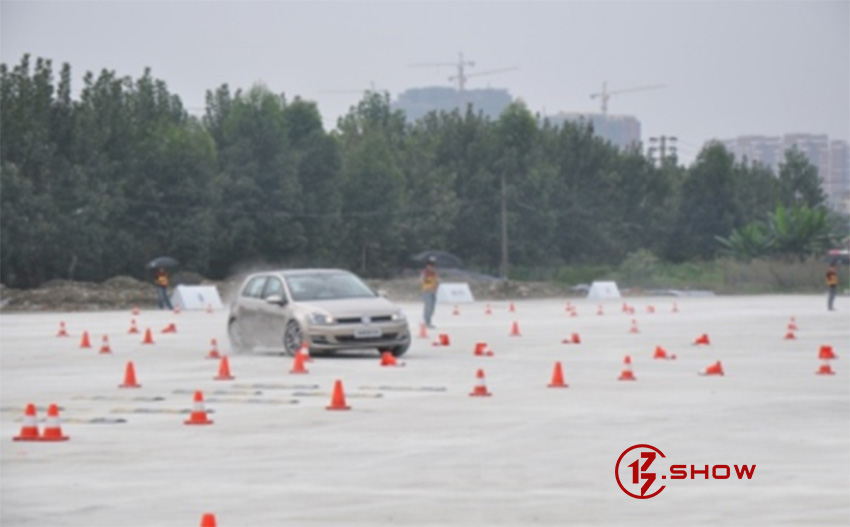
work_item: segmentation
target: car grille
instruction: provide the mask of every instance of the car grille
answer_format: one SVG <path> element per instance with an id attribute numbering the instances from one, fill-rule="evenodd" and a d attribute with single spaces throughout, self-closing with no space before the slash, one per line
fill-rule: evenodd
<path id="1" fill-rule="evenodd" d="M 339 342 L 349 342 L 366 343 L 373 342 L 392 341 L 397 339 L 398 335 L 397 333 L 386 333 L 381 336 L 373 338 L 356 338 L 350 335 L 342 336 L 337 336 L 336 339 Z"/>
<path id="2" fill-rule="evenodd" d="M 338 324 L 359 324 L 363 323 L 362 317 L 347 317 L 335 319 Z M 372 323 L 389 322 L 393 319 L 390 315 L 384 316 L 370 317 L 370 322 Z"/>

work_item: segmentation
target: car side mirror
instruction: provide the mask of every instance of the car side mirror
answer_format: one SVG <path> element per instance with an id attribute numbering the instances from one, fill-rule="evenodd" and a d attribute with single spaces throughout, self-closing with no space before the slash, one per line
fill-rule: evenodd
<path id="1" fill-rule="evenodd" d="M 274 304 L 276 305 L 283 306 L 287 303 L 284 297 L 280 295 L 271 295 L 268 297 L 266 297 L 266 302 L 270 304 Z"/>

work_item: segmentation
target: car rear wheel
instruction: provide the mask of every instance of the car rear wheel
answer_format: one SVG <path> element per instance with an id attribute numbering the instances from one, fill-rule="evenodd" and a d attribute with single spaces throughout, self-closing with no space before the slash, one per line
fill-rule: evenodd
<path id="1" fill-rule="evenodd" d="M 231 319 L 228 325 L 228 335 L 230 343 L 230 348 L 233 353 L 243 353 L 249 350 L 245 343 L 239 323 L 236 319 Z"/>
<path id="2" fill-rule="evenodd" d="M 283 342 L 285 353 L 290 356 L 294 356 L 303 343 L 303 334 L 299 323 L 295 320 L 290 320 L 286 325 Z"/>

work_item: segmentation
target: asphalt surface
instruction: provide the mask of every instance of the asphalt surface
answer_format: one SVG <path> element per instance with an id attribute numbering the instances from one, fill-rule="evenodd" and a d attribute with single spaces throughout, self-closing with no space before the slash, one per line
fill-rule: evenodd
<path id="1" fill-rule="evenodd" d="M 825 296 L 680 297 L 676 314 L 670 297 L 627 299 L 635 314 L 623 313 L 621 299 L 603 302 L 604 315 L 596 315 L 599 302 L 573 301 L 578 316 L 570 316 L 563 301 L 528 301 L 492 304 L 493 315 L 485 315 L 485 303 L 437 307 L 436 330 L 416 340 L 402 367 L 380 367 L 377 352 L 313 358 L 303 375 L 291 375 L 292 359 L 271 353 L 228 356 L 233 381 L 216 381 L 220 361 L 206 358 L 212 337 L 227 354 L 226 313 L 144 311 L 134 318 L 129 312 L 17 314 L 0 316 L 0 432 L 0 523 L 4 526 L 199 526 L 203 512 L 215 513 L 218 526 L 343 525 L 848 525 L 850 514 L 850 301 L 839 297 L 836 312 L 825 311 Z M 16 442 L 27 403 L 37 404 L 41 421 L 49 404 L 59 404 L 66 442 Z M 652 499 L 634 499 L 622 491 L 641 492 L 627 477 L 640 449 L 627 454 L 615 475 L 619 455 L 636 444 L 650 444 L 664 453 L 645 472 L 658 476 L 647 493 L 666 487 Z M 704 479 L 662 479 L 673 465 L 757 465 L 752 479 Z M 185 426 L 195 390 L 202 390 L 212 426 Z M 341 379 L 350 411 L 327 411 L 334 381 Z M 829 364 L 835 375 L 816 375 L 820 346 L 831 345 L 839 358 Z M 153 331 L 154 345 L 141 345 L 142 335 L 128 335 L 131 318 Z M 139 389 L 119 389 L 128 360 L 134 362 Z M 568 388 L 549 388 L 555 362 L 560 360 Z M 491 397 L 469 397 L 481 368 Z M 630 355 L 636 382 L 618 381 L 625 355 Z M 417 335 L 420 305 L 404 303 Z M 487 342 L 495 356 L 474 357 L 475 343 Z M 677 360 L 652 360 L 656 345 L 677 356 Z M 720 359 L 724 376 L 697 374 Z M 109 335 L 112 354 L 99 354 L 102 335 Z M 432 346 L 439 333 L 450 335 L 450 347 Z M 92 349 L 79 348 L 82 330 L 89 331 Z M 796 324 L 795 340 L 784 339 L 792 316 Z M 56 337 L 60 321 L 65 321 L 70 337 Z M 702 333 L 709 335 L 710 346 L 692 345 Z M 160 333 L 169 322 L 178 326 L 175 334 Z M 582 344 L 561 343 L 578 332 Z M 522 336 L 509 336 L 515 321 Z"/>

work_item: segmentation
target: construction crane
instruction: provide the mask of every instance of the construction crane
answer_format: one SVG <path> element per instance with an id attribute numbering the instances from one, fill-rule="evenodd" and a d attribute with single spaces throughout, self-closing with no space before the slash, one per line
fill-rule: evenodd
<path id="1" fill-rule="evenodd" d="M 607 81 L 603 81 L 601 92 L 591 94 L 590 99 L 601 98 L 601 111 L 603 115 L 607 115 L 608 106 L 608 102 L 611 96 L 626 93 L 649 90 L 664 88 L 666 85 L 652 85 L 612 91 L 607 91 Z"/>
<path id="2" fill-rule="evenodd" d="M 458 92 L 462 95 L 466 88 L 466 83 L 469 77 L 481 76 L 517 70 L 517 67 L 511 67 L 472 73 L 467 73 L 465 69 L 475 67 L 475 61 L 464 60 L 463 53 L 459 53 L 459 60 L 455 63 L 418 63 L 408 65 L 411 67 L 440 67 L 451 66 L 457 68 L 457 73 L 447 78 L 451 82 L 457 82 L 457 86 Z"/>

